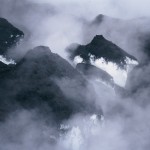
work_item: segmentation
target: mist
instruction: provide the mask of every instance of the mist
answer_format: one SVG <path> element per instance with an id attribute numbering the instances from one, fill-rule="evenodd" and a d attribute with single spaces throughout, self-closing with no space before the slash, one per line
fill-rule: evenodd
<path id="1" fill-rule="evenodd" d="M 31 111 L 23 110 L 19 110 L 10 115 L 5 121 L 0 123 L 0 150 L 24 150 L 28 149 L 37 150 L 47 150 L 51 149 L 56 150 L 97 150 L 101 149 L 106 150 L 149 150 L 150 144 L 149 140 L 150 138 L 150 117 L 149 115 L 150 111 L 149 96 L 150 86 L 145 86 L 145 83 L 149 83 L 149 75 L 150 71 L 148 62 L 143 69 L 136 70 L 131 79 L 133 79 L 132 83 L 127 83 L 126 89 L 131 90 L 133 86 L 139 88 L 128 97 L 118 95 L 113 89 L 102 84 L 99 85 L 91 80 L 92 86 L 96 94 L 94 97 L 96 97 L 95 106 L 102 108 L 104 116 L 102 116 L 99 120 L 95 114 L 89 115 L 78 114 L 63 122 L 58 129 L 51 123 L 52 119 L 47 122 L 44 118 L 41 118 L 39 113 L 35 110 Z M 136 57 L 141 62 L 148 59 L 142 48 L 142 44 L 140 40 L 136 38 L 139 33 L 133 31 L 134 26 L 127 28 L 121 23 L 117 24 L 105 19 L 101 26 L 96 29 L 92 28 L 90 29 L 86 26 L 99 14 L 103 14 L 115 18 L 120 18 L 126 21 L 130 22 L 130 20 L 143 17 L 150 18 L 150 11 L 149 9 L 150 1 L 146 0 L 139 1 L 133 0 L 81 0 L 83 1 L 75 0 L 70 1 L 68 0 L 21 0 L 1 0 L 0 11 L 0 16 L 5 18 L 25 33 L 25 37 L 18 47 L 11 49 L 9 55 L 18 59 L 24 55 L 28 50 L 36 46 L 43 45 L 48 46 L 55 53 L 57 53 L 64 58 L 68 60 L 68 54 L 66 51 L 66 47 L 73 43 L 85 44 L 89 43 L 96 34 L 103 34 L 108 39 L 112 41 L 129 53 Z M 68 87 L 66 79 L 62 80 L 57 79 L 57 84 L 62 90 L 64 94 L 71 96 L 71 92 L 74 93 Z M 138 26 L 142 26 L 144 31 L 142 32 L 149 32 L 149 24 L 144 20 L 137 22 Z M 83 90 L 83 92 L 91 91 L 90 84 L 88 88 Z M 127 33 L 122 36 L 122 32 L 119 32 L 120 29 Z M 112 28 L 109 34 L 107 32 L 108 28 Z M 78 97 L 77 92 L 72 97 Z M 143 77 L 143 71 L 146 75 Z"/>
<path id="2" fill-rule="evenodd" d="M 0 16 L 5 18 L 24 31 L 27 38 L 26 43 L 20 48 L 19 48 L 18 52 L 24 51 L 30 48 L 32 48 L 38 45 L 44 45 L 48 46 L 55 52 L 66 58 L 65 48 L 72 43 L 79 43 L 83 44 L 86 42 L 83 33 L 84 25 L 88 22 L 92 20 L 99 14 L 103 14 L 112 17 L 125 19 L 129 19 L 143 17 L 149 17 L 150 13 L 148 8 L 149 4 L 148 0 L 140 1 L 136 2 L 135 0 L 129 1 L 122 0 L 118 2 L 119 1 L 113 0 L 115 1 L 107 0 L 98 0 L 90 1 L 92 0 L 84 1 L 86 0 L 80 1 L 68 1 L 64 0 L 60 2 L 61 1 L 45 0 L 44 1 L 38 0 L 39 1 L 31 0 L 25 0 L 21 1 L 17 0 L 2 0 L 0 12 Z M 92 40 L 93 36 L 89 39 Z M 133 5 L 136 4 L 136 7 Z"/>

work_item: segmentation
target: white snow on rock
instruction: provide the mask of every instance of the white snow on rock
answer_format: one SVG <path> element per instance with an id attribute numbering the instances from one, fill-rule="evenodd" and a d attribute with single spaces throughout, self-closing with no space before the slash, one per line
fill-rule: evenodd
<path id="1" fill-rule="evenodd" d="M 106 62 L 104 58 L 94 59 L 94 56 L 92 55 L 90 55 L 90 63 L 98 68 L 99 68 L 105 71 L 113 77 L 115 83 L 120 86 L 123 87 L 125 86 L 128 74 L 133 68 L 134 66 L 138 65 L 138 62 L 135 60 L 131 59 L 127 57 L 126 56 L 126 61 L 127 65 L 126 69 L 123 69 L 119 67 L 120 66 L 112 62 Z M 76 64 L 80 63 L 84 63 L 83 60 L 84 59 L 79 56 L 76 56 L 74 60 L 75 65 Z"/>
<path id="2" fill-rule="evenodd" d="M 2 55 L 0 55 L 0 61 L 7 65 L 14 64 L 12 65 L 16 65 L 15 61 L 11 59 L 7 59 Z"/>

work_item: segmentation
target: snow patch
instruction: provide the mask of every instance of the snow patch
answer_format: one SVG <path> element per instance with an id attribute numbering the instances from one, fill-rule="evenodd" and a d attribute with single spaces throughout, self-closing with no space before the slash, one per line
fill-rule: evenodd
<path id="1" fill-rule="evenodd" d="M 92 55 L 90 59 L 91 64 L 105 71 L 110 74 L 113 78 L 115 83 L 121 86 L 125 86 L 126 81 L 127 77 L 127 71 L 119 68 L 115 63 L 110 62 L 106 62 L 104 58 L 102 58 L 94 60 L 92 57 Z"/>
<path id="2" fill-rule="evenodd" d="M 127 63 L 126 69 L 122 69 L 118 67 L 120 66 L 112 62 L 106 62 L 106 60 L 104 58 L 94 59 L 94 56 L 89 54 L 90 58 L 90 63 L 98 68 L 99 68 L 105 71 L 112 76 L 115 83 L 120 86 L 123 87 L 125 86 L 128 74 L 133 68 L 134 66 L 138 65 L 138 62 L 135 60 L 131 59 L 128 57 L 126 57 L 126 65 Z M 80 63 L 84 63 L 83 58 L 79 57 L 81 56 L 76 56 L 74 60 L 75 65 L 76 64 Z"/>
<path id="3" fill-rule="evenodd" d="M 121 86 L 122 87 L 124 87 L 125 86 L 128 74 L 133 68 L 136 65 L 138 65 L 138 62 L 127 57 L 126 58 L 126 65 L 127 63 L 126 69 L 122 69 L 118 67 L 120 66 L 112 62 L 106 62 L 104 58 L 96 59 L 95 61 L 94 56 L 93 57 L 91 54 L 90 59 L 91 64 L 105 71 L 110 74 L 113 78 L 115 83 Z"/>
<path id="4" fill-rule="evenodd" d="M 76 66 L 78 63 L 82 63 L 83 62 L 83 58 L 79 57 L 81 56 L 77 56 L 74 58 L 74 62 Z"/>
<path id="5" fill-rule="evenodd" d="M 15 61 L 11 59 L 6 59 L 4 56 L 0 55 L 0 61 L 5 64 L 8 65 L 12 64 L 15 65 L 16 65 Z"/>

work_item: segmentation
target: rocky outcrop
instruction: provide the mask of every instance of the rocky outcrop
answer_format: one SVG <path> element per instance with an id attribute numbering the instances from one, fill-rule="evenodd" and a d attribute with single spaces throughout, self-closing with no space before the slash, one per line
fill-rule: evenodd
<path id="1" fill-rule="evenodd" d="M 15 27 L 5 19 L 4 18 L 0 18 L 0 55 L 2 55 L 6 53 L 8 49 L 17 44 L 22 37 L 23 39 L 24 33 Z"/>
<path id="2" fill-rule="evenodd" d="M 70 53 L 70 58 L 73 60 L 76 56 L 80 56 L 83 60 L 83 62 L 88 63 L 90 63 L 90 60 L 91 58 L 95 60 L 94 61 L 97 59 L 103 58 L 106 62 L 110 62 L 115 63 L 118 67 L 123 68 L 125 68 L 127 64 L 127 58 L 131 59 L 132 60 L 137 61 L 137 59 L 133 56 L 129 54 L 113 43 L 107 40 L 101 35 L 96 35 L 92 41 L 89 44 L 85 45 L 80 45 L 75 48 L 76 49 L 69 48 L 68 50 Z"/>

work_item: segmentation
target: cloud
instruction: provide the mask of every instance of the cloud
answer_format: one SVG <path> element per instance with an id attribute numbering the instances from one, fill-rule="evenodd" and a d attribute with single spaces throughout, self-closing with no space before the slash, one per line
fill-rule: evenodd
<path id="1" fill-rule="evenodd" d="M 138 0 L 140 1 L 134 0 L 119 0 L 121 1 L 115 0 L 81 0 L 83 1 L 77 0 L 71 0 L 73 1 L 65 0 L 60 1 L 58 0 L 33 0 L 34 3 L 38 3 L 40 4 L 42 3 L 49 4 L 53 5 L 61 10 L 61 11 L 65 12 L 69 11 L 67 12 L 78 15 L 83 15 L 89 17 L 96 14 L 103 13 L 110 16 L 127 18 L 128 17 L 133 17 L 146 16 L 150 16 L 149 5 L 150 4 L 149 0 Z M 31 0 L 27 0 L 29 1 Z"/>

